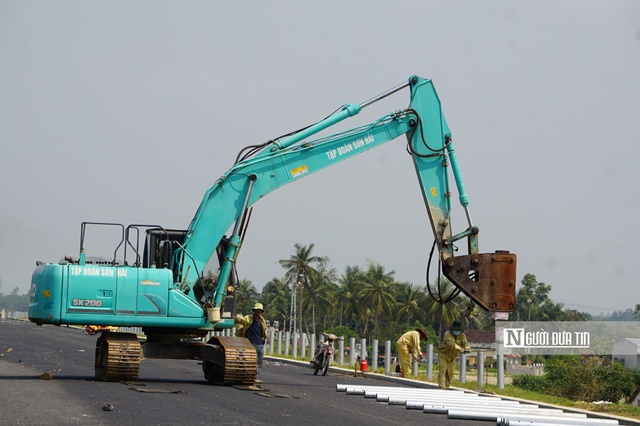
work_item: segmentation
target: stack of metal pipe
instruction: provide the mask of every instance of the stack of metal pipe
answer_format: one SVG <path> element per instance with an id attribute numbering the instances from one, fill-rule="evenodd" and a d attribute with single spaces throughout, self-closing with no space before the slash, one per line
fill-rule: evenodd
<path id="1" fill-rule="evenodd" d="M 588 417 L 586 413 L 570 412 L 557 408 L 540 406 L 537 404 L 502 398 L 494 395 L 482 394 L 449 389 L 445 390 L 434 388 L 417 388 L 338 384 L 335 390 L 351 395 L 361 395 L 367 398 L 374 398 L 378 402 L 394 405 L 404 406 L 408 409 L 421 410 L 425 413 L 447 414 L 447 418 L 489 421 L 496 422 L 496 426 L 538 426 L 581 425 L 585 426 L 594 425 L 619 425 L 618 420 L 593 417 Z"/>

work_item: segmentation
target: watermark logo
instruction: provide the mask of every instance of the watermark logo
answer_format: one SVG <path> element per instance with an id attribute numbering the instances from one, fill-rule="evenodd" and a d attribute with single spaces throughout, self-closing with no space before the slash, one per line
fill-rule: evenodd
<path id="1" fill-rule="evenodd" d="M 631 355 L 640 353 L 640 322 L 636 321 L 604 322 L 590 321 L 582 322 L 506 322 L 496 327 L 496 342 L 501 342 L 505 351 L 545 355 L 575 354 L 594 355 L 609 355 L 615 352 L 622 355 Z"/>
<path id="2" fill-rule="evenodd" d="M 529 347 L 542 348 L 590 349 L 590 332 L 586 331 L 579 332 L 561 331 L 549 331 L 542 329 L 535 331 L 528 331 L 524 328 L 504 328 L 504 348 L 525 348 Z"/>

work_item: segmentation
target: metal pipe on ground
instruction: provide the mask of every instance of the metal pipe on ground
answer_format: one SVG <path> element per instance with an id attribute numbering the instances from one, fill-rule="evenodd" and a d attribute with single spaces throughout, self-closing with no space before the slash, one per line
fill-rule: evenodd
<path id="1" fill-rule="evenodd" d="M 374 394 L 377 395 L 382 394 L 391 396 L 396 395 L 418 394 L 431 395 L 453 396 L 462 395 L 479 396 L 479 394 L 474 393 L 442 391 L 418 389 L 402 390 L 396 389 L 386 390 L 374 390 L 364 389 L 357 387 L 348 387 L 344 392 L 349 395 L 367 395 L 372 398 Z"/>
<path id="2" fill-rule="evenodd" d="M 455 389 L 445 390 L 441 389 L 434 385 L 433 387 L 425 388 L 418 388 L 395 386 L 379 386 L 371 385 L 349 384 L 336 384 L 336 391 L 343 392 L 347 390 L 347 388 L 356 388 L 364 390 L 372 390 L 381 389 L 386 390 L 390 389 L 401 390 L 412 390 L 427 391 L 432 390 L 450 392 L 463 392 Z"/>
<path id="3" fill-rule="evenodd" d="M 517 401 L 507 400 L 487 401 L 482 398 L 470 399 L 465 399 L 461 398 L 455 399 L 438 399 L 426 400 L 423 398 L 410 398 L 406 400 L 405 404 L 408 409 L 422 409 L 425 404 L 443 405 L 462 406 L 467 406 L 474 405 L 486 407 L 487 406 L 493 407 L 494 406 L 521 406 L 531 408 L 538 408 L 538 404 L 525 404 Z"/>
<path id="4" fill-rule="evenodd" d="M 353 387 L 349 387 L 345 390 L 363 390 L 366 394 L 380 393 L 384 392 L 389 394 L 394 393 L 430 393 L 428 394 L 439 393 L 443 391 L 436 389 L 409 388 L 375 388 L 371 389 L 369 388 Z M 466 393 L 461 391 L 457 391 L 454 393 Z"/>
<path id="5" fill-rule="evenodd" d="M 439 395 L 443 393 L 436 390 L 426 389 L 407 389 L 409 390 L 402 389 L 382 390 L 378 389 L 368 390 L 364 389 L 364 398 L 374 398 L 378 395 L 382 394 L 390 396 L 393 395 L 413 394 L 426 395 Z M 465 394 L 472 395 L 477 395 L 477 394 L 460 391 L 447 391 L 446 395 L 461 395 Z"/>
<path id="6" fill-rule="evenodd" d="M 497 412 L 493 412 L 492 414 L 496 414 L 498 417 L 504 413 L 512 414 L 529 415 L 547 415 L 551 416 L 555 415 L 562 414 L 562 410 L 546 409 L 523 409 L 516 407 L 508 407 L 502 408 Z M 432 405 L 425 405 L 423 408 L 423 413 L 436 414 L 448 414 L 450 410 L 454 410 L 458 409 L 457 407 Z"/>
<path id="7" fill-rule="evenodd" d="M 414 404 L 421 402 L 424 403 L 433 403 L 440 402 L 444 403 L 457 401 L 464 404 L 466 403 L 476 405 L 482 405 L 478 402 L 474 403 L 473 401 L 478 401 L 478 398 L 473 399 L 467 398 L 424 398 L 407 396 L 405 397 L 391 397 L 386 401 L 389 405 L 399 405 L 406 406 L 408 402 Z M 378 402 L 385 402 L 385 401 L 377 401 Z"/>
<path id="8" fill-rule="evenodd" d="M 504 419 L 499 419 L 496 424 L 496 426 L 574 426 L 570 424 L 554 423 L 547 423 L 524 421 L 511 421 Z M 506 422 L 501 422 L 503 420 Z"/>
<path id="9" fill-rule="evenodd" d="M 480 395 L 477 393 L 472 392 L 456 391 L 447 391 L 436 389 L 427 389 L 406 388 L 402 389 L 364 389 L 365 393 L 373 394 L 374 393 L 399 394 L 415 393 L 424 394 L 458 395 L 462 394 L 475 395 Z M 346 390 L 351 390 L 356 389 L 361 390 L 358 388 L 353 388 L 351 387 Z"/>
<path id="10" fill-rule="evenodd" d="M 368 395 L 367 397 L 365 393 L 365 398 L 375 398 L 379 402 L 386 402 L 390 398 L 406 398 L 410 397 L 427 398 L 449 399 L 466 398 L 478 398 L 475 396 L 471 396 L 474 394 L 453 394 L 444 396 L 437 394 L 413 393 L 376 393 Z"/>
<path id="11" fill-rule="evenodd" d="M 443 406 L 455 409 L 457 408 L 464 409 L 470 409 L 474 408 L 483 409 L 490 407 L 490 409 L 499 408 L 518 408 L 526 410 L 538 410 L 542 409 L 538 405 L 520 404 L 509 401 L 505 401 L 505 403 L 495 404 L 488 406 L 479 402 L 451 401 L 436 401 L 432 402 L 416 401 L 407 401 L 404 406 L 408 409 L 424 410 L 425 406 Z M 560 409 L 550 408 L 546 410 L 553 410 L 553 412 L 564 412 Z"/>
<path id="12" fill-rule="evenodd" d="M 583 413 L 572 413 L 560 411 L 548 411 L 542 408 L 534 409 L 521 408 L 513 406 L 506 406 L 502 407 L 471 407 L 467 408 L 463 407 L 449 407 L 449 412 L 459 413 L 460 412 L 470 412 L 477 413 L 480 415 L 485 414 L 492 415 L 497 418 L 503 417 L 506 418 L 511 418 L 513 414 L 520 412 L 520 414 L 525 414 L 535 416 L 550 416 L 574 419 L 580 419 L 582 420 L 587 419 L 587 415 Z"/>
<path id="13" fill-rule="evenodd" d="M 514 417 L 510 411 L 494 408 L 479 408 L 466 410 L 458 408 L 450 408 L 448 414 L 453 413 L 454 416 L 460 415 L 464 415 L 464 413 L 472 413 L 481 417 L 485 416 L 489 416 L 488 420 L 492 420 L 492 417 L 496 419 L 501 418 L 510 419 Z M 578 420 L 582 421 L 588 419 L 586 414 L 582 413 L 572 413 L 563 412 L 559 413 L 550 413 L 551 417 L 558 418 L 570 419 L 570 421 Z M 546 416 L 545 412 L 534 414 L 530 414 L 530 416 Z"/>
<path id="14" fill-rule="evenodd" d="M 336 384 L 336 391 L 341 392 L 345 392 L 349 388 L 365 390 L 375 390 L 379 389 L 388 390 L 423 390 L 421 391 L 430 390 L 436 390 L 443 391 L 435 386 L 432 388 L 417 388 L 394 386 L 379 386 L 367 385 L 345 384 Z"/>
<path id="15" fill-rule="evenodd" d="M 450 410 L 455 409 L 451 407 L 434 405 L 425 405 L 423 408 L 423 413 L 434 414 L 448 414 Z M 506 412 L 522 414 L 533 414 L 552 415 L 561 414 L 561 412 L 553 411 L 547 411 L 539 412 L 536 410 L 519 410 L 515 408 L 508 410 L 501 410 L 501 412 Z"/>
<path id="16" fill-rule="evenodd" d="M 468 395 L 453 395 L 449 396 L 433 395 L 426 395 L 410 394 L 400 395 L 398 394 L 394 395 L 378 394 L 376 398 L 377 402 L 386 402 L 380 400 L 387 398 L 387 402 L 394 401 L 394 404 L 397 405 L 399 401 L 405 401 L 410 400 L 415 401 L 422 400 L 426 401 L 435 400 L 440 400 L 445 401 L 452 400 L 466 400 L 470 401 L 481 400 L 482 398 L 478 396 Z"/>
<path id="17" fill-rule="evenodd" d="M 478 420 L 498 422 L 501 419 L 524 421 L 535 421 L 556 424 L 561 424 L 585 426 L 594 425 L 618 425 L 619 423 L 615 420 L 610 420 L 582 417 L 567 416 L 565 412 L 563 415 L 556 414 L 552 416 L 522 415 L 497 414 L 485 411 L 473 411 L 449 410 L 446 418 L 453 419 Z"/>

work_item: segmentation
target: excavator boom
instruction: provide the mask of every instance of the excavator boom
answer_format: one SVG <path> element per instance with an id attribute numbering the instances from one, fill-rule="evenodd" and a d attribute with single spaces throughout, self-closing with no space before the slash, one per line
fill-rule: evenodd
<path id="1" fill-rule="evenodd" d="M 443 115 L 439 99 L 431 81 L 414 76 L 405 83 L 361 105 L 348 104 L 326 119 L 292 135 L 275 141 L 253 156 L 237 163 L 208 190 L 189 228 L 184 247 L 191 255 L 182 257 L 180 270 L 201 270 L 213 253 L 212 241 L 219 241 L 233 223 L 241 224 L 250 206 L 273 190 L 404 135 L 408 138 L 407 146 L 413 160 L 441 260 L 448 261 L 443 272 L 455 285 L 483 308 L 490 311 L 513 311 L 515 307 L 515 255 L 505 252 L 493 255 L 478 254 L 477 228 L 469 221 L 467 230 L 452 237 L 451 228 L 451 200 L 449 182 L 450 168 L 459 194 L 459 199 L 469 218 L 468 208 L 469 198 L 465 190 L 449 128 Z M 314 140 L 308 140 L 313 135 L 359 113 L 361 109 L 406 87 L 411 89 L 410 107 L 385 115 L 374 122 L 348 131 Z M 240 226 L 236 226 L 229 239 L 230 245 L 219 275 L 213 303 L 214 308 L 220 306 L 225 296 L 229 277 L 241 243 Z M 454 242 L 467 237 L 470 257 L 454 258 Z"/>

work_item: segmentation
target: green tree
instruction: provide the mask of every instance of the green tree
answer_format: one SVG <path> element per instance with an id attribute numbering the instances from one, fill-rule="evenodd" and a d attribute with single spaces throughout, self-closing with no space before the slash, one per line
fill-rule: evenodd
<path id="1" fill-rule="evenodd" d="M 395 271 L 386 272 L 383 266 L 370 261 L 367 271 L 362 276 L 362 287 L 360 291 L 360 295 L 367 307 L 371 309 L 373 316 L 374 332 L 377 328 L 379 315 L 385 313 L 390 313 L 392 307 L 394 306 L 396 298 L 396 289 L 398 285 L 393 278 Z"/>
<path id="2" fill-rule="evenodd" d="M 295 254 L 291 255 L 289 259 L 279 260 L 278 263 L 287 270 L 285 276 L 287 282 L 296 282 L 301 274 L 308 276 L 318 273 L 314 266 L 322 262 L 327 261 L 327 258 L 319 256 L 311 255 L 315 245 L 312 243 L 308 246 L 304 246 L 298 243 L 294 244 Z M 302 285 L 306 285 L 304 281 Z"/>
<path id="3" fill-rule="evenodd" d="M 339 307 L 339 300 L 338 296 L 340 288 L 337 282 L 333 281 L 328 283 L 325 290 L 326 298 L 318 301 L 318 325 L 322 331 L 323 330 L 339 325 L 339 318 L 340 314 Z"/>
<path id="4" fill-rule="evenodd" d="M 563 304 L 554 302 L 549 296 L 551 290 L 551 286 L 537 281 L 535 275 L 531 274 L 526 274 L 522 280 L 522 285 L 518 291 L 516 299 L 516 312 L 512 313 L 510 317 L 511 320 L 527 321 L 583 321 L 591 320 L 592 316 L 588 313 L 570 309 L 565 309 Z"/>
<path id="5" fill-rule="evenodd" d="M 323 332 L 328 333 L 332 333 L 339 337 L 344 337 L 344 339 L 348 341 L 349 338 L 355 338 L 359 337 L 357 333 L 349 328 L 344 326 L 336 326 L 329 329 L 323 331 Z"/>
<path id="6" fill-rule="evenodd" d="M 633 314 L 633 318 L 636 319 L 640 319 L 640 304 L 636 304 Z"/>
<path id="7" fill-rule="evenodd" d="M 286 269 L 285 278 L 285 282 L 290 283 L 294 286 L 297 284 L 301 285 L 303 290 L 301 293 L 311 294 L 315 290 L 311 288 L 313 280 L 317 280 L 318 271 L 315 266 L 328 261 L 328 258 L 319 256 L 312 255 L 314 244 L 312 243 L 308 246 L 304 246 L 298 243 L 294 244 L 295 254 L 288 259 L 279 260 L 278 262 L 282 267 Z M 315 301 L 311 300 L 307 305 L 310 305 L 312 310 L 312 321 L 315 328 Z M 303 315 L 302 308 L 304 306 L 304 297 L 301 296 L 301 300 L 298 302 L 301 307 L 299 314 L 300 316 L 300 324 L 302 324 L 302 319 Z"/>
<path id="8" fill-rule="evenodd" d="M 0 309 L 5 309 L 5 311 L 9 313 L 18 312 L 24 312 L 28 311 L 29 299 L 29 294 L 19 295 L 19 288 L 15 287 L 10 294 L 6 295 L 0 291 Z"/>
<path id="9" fill-rule="evenodd" d="M 554 303 L 549 296 L 551 290 L 551 286 L 537 280 L 534 274 L 525 274 L 521 282 L 522 285 L 518 291 L 516 298 L 516 312 L 510 315 L 512 320 L 527 321 L 550 321 L 563 319 L 563 305 Z"/>
<path id="10" fill-rule="evenodd" d="M 406 325 L 410 324 L 412 320 L 424 320 L 426 313 L 422 307 L 425 305 L 425 296 L 423 292 L 409 283 L 399 284 L 398 301 L 396 307 L 397 313 L 395 317 L 400 322 L 403 318 Z"/>
<path id="11" fill-rule="evenodd" d="M 458 296 L 446 303 L 442 300 L 440 301 L 432 300 L 428 308 L 426 317 L 428 322 L 431 324 L 437 324 L 438 335 L 441 339 L 445 332 L 453 322 L 460 319 L 460 315 L 462 308 L 463 299 Z M 455 291 L 454 286 L 450 281 L 445 278 L 440 278 L 437 283 L 439 290 L 442 295 L 448 295 Z"/>
<path id="12" fill-rule="evenodd" d="M 265 307 L 265 318 L 279 322 L 284 325 L 287 320 L 290 311 L 291 291 L 288 285 L 283 280 L 276 278 L 274 278 L 266 284 L 262 291 L 262 300 Z"/>
<path id="13" fill-rule="evenodd" d="M 588 321 L 592 320 L 592 316 L 588 313 L 570 309 L 565 309 L 560 316 L 561 321 Z"/>
<path id="14" fill-rule="evenodd" d="M 315 336 L 316 334 L 316 316 L 317 310 L 320 306 L 325 310 L 330 310 L 333 306 L 331 294 L 333 287 L 332 278 L 335 278 L 335 272 L 331 270 L 327 267 L 326 258 L 319 262 L 319 264 L 315 271 L 309 276 L 306 288 L 307 298 L 307 303 L 311 306 L 312 320 L 312 331 Z"/>
<path id="15" fill-rule="evenodd" d="M 337 296 L 339 305 L 339 326 L 343 325 L 352 326 L 357 323 L 357 318 L 359 307 L 359 296 L 362 278 L 361 279 L 362 271 L 358 266 L 347 266 L 344 273 L 339 280 L 339 287 Z"/>
<path id="16" fill-rule="evenodd" d="M 236 313 L 246 314 L 252 311 L 253 306 L 257 300 L 259 294 L 256 288 L 249 279 L 240 279 L 234 292 L 236 300 Z"/>

